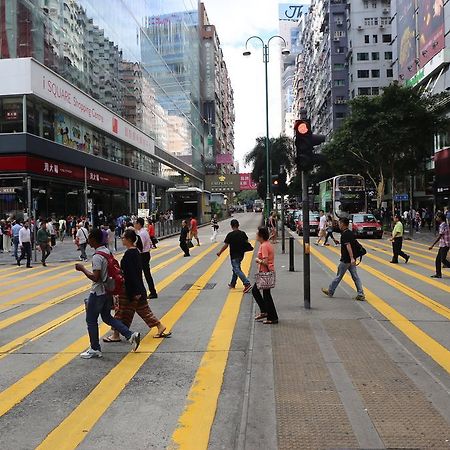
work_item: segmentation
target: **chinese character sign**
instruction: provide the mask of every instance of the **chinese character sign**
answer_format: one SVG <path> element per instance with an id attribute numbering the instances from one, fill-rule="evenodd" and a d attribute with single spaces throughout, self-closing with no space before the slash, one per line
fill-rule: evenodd
<path id="1" fill-rule="evenodd" d="M 257 190 L 257 184 L 252 180 L 251 175 L 250 173 L 241 173 L 240 176 L 240 187 L 241 191 L 244 190 Z"/>

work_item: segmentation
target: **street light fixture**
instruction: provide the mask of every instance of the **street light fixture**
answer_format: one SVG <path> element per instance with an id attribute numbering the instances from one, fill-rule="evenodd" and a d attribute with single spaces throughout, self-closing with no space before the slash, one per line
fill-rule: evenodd
<path id="1" fill-rule="evenodd" d="M 252 39 L 256 39 L 260 41 L 262 45 L 263 55 L 263 61 L 265 69 L 265 89 L 266 111 L 266 137 L 265 142 L 266 164 L 266 198 L 265 217 L 267 218 L 270 210 L 271 190 L 271 179 L 270 160 L 269 137 L 269 104 L 268 81 L 269 46 L 272 40 L 279 39 L 283 42 L 284 46 L 281 51 L 282 56 L 286 56 L 290 54 L 286 41 L 282 36 L 274 35 L 268 39 L 267 44 L 260 36 L 252 36 L 246 40 L 245 51 L 243 52 L 243 56 L 250 56 L 251 52 L 248 48 L 248 44 Z"/>

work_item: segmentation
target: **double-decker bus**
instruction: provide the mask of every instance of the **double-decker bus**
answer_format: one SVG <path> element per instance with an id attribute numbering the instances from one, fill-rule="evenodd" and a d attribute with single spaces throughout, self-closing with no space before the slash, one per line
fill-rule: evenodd
<path id="1" fill-rule="evenodd" d="M 365 184 L 365 180 L 363 176 L 352 174 L 343 174 L 323 181 L 319 183 L 319 190 L 318 205 L 319 209 L 331 214 L 334 219 L 337 220 L 342 217 L 349 217 L 351 214 L 367 212 L 367 200 Z"/>

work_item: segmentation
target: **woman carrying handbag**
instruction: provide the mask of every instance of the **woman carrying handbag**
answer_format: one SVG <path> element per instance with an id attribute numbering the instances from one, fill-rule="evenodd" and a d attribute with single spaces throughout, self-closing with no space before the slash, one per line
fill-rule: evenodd
<path id="1" fill-rule="evenodd" d="M 255 276 L 256 282 L 252 290 L 253 296 L 260 309 L 260 314 L 255 317 L 255 321 L 261 321 L 265 324 L 278 324 L 278 317 L 271 293 L 271 289 L 275 287 L 274 249 L 269 240 L 270 235 L 267 227 L 259 227 L 256 237 L 260 245 L 258 252 L 258 256 L 255 261 L 258 265 L 258 271 Z"/>

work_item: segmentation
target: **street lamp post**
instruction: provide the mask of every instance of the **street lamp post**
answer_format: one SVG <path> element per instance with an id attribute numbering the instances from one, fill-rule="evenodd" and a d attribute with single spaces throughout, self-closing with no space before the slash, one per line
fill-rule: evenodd
<path id="1" fill-rule="evenodd" d="M 270 210 L 271 188 L 271 174 L 270 159 L 269 136 L 269 101 L 268 78 L 269 48 L 271 41 L 276 38 L 283 40 L 284 46 L 281 53 L 284 56 L 290 55 L 290 51 L 288 50 L 286 41 L 282 36 L 274 35 L 268 39 L 267 44 L 260 36 L 252 36 L 246 40 L 244 56 L 250 56 L 251 52 L 248 48 L 248 44 L 252 39 L 256 39 L 260 41 L 262 45 L 263 55 L 263 61 L 265 68 L 265 96 L 266 106 L 265 110 L 266 118 L 266 136 L 265 143 L 266 165 L 266 194 L 265 217 L 268 217 Z"/>

